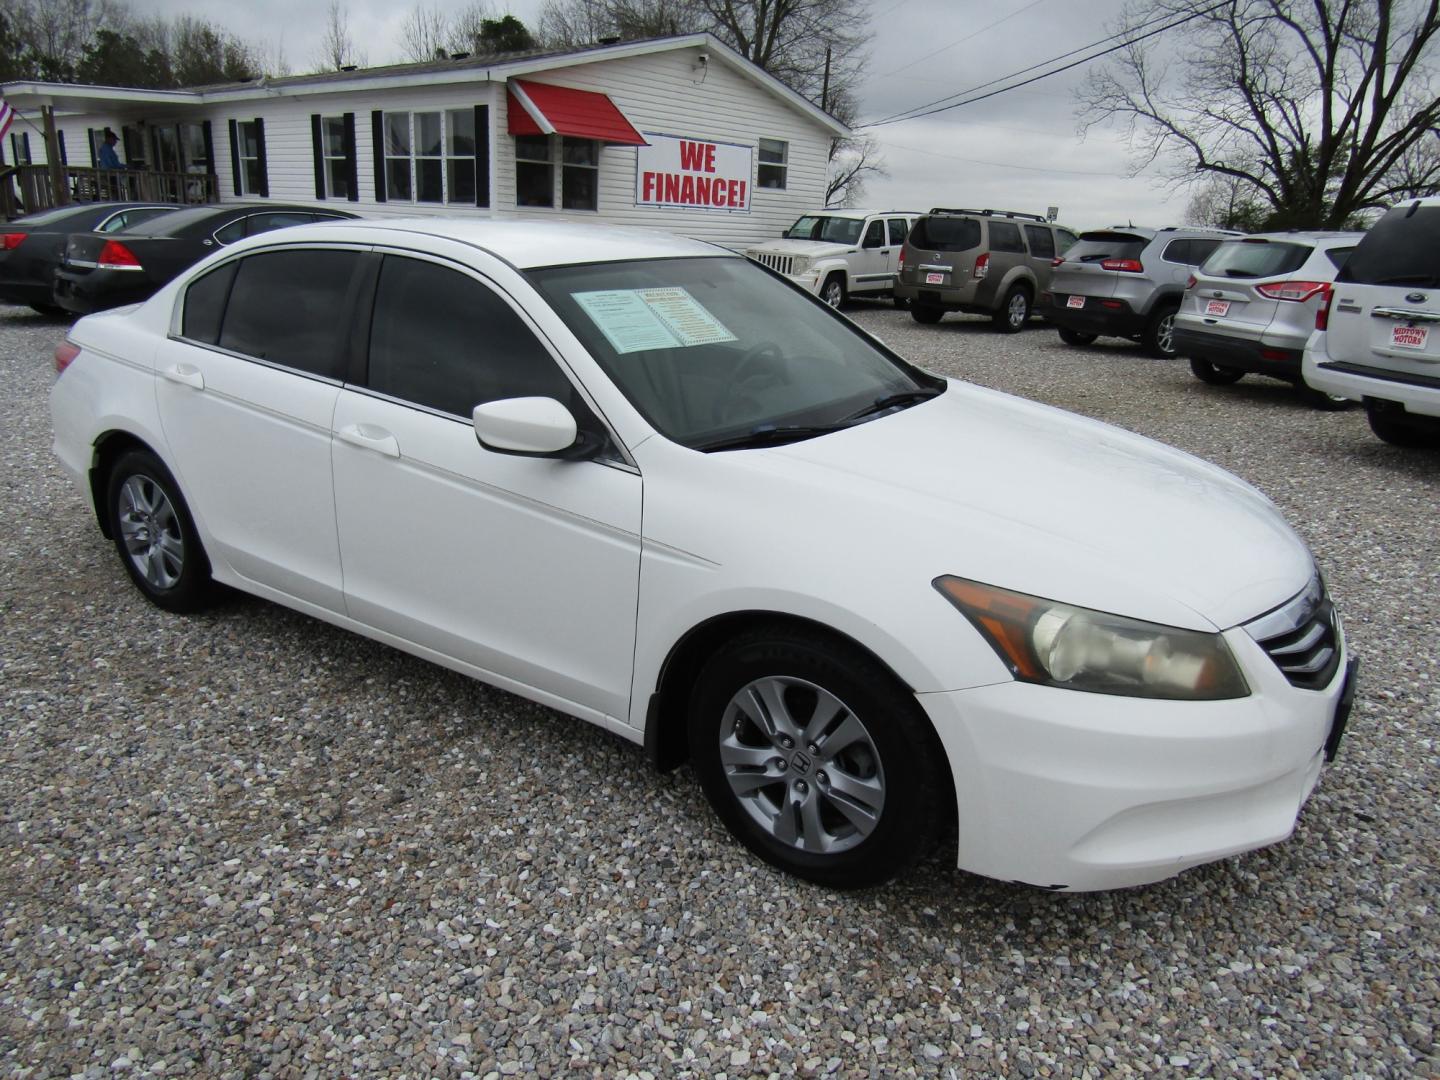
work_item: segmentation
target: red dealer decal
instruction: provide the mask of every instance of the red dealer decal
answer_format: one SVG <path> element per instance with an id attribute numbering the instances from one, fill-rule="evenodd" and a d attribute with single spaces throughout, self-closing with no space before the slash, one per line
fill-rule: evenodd
<path id="1" fill-rule="evenodd" d="M 752 148 L 732 144 L 646 133 L 648 145 L 637 148 L 636 204 L 748 212 L 753 164 Z"/>

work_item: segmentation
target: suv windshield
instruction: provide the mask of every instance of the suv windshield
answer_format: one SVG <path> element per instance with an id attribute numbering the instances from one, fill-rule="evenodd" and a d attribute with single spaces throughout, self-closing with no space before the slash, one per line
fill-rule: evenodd
<path id="1" fill-rule="evenodd" d="M 1114 258 L 1138 259 L 1148 243 L 1147 238 L 1130 234 L 1102 231 L 1082 233 L 1078 241 L 1063 253 L 1066 262 L 1096 262 Z"/>
<path id="2" fill-rule="evenodd" d="M 864 221 L 860 219 L 825 216 L 806 215 L 800 218 L 785 232 L 784 238 L 851 244 L 858 242 Z"/>
<path id="3" fill-rule="evenodd" d="M 739 436 L 786 442 L 834 430 L 894 395 L 938 393 L 944 383 L 881 351 L 845 319 L 793 288 L 777 288 L 773 276 L 746 260 L 732 257 L 702 257 L 566 266 L 529 271 L 528 276 L 620 390 L 657 430 L 682 445 L 705 449 Z"/>
<path id="4" fill-rule="evenodd" d="M 1278 242 L 1258 239 L 1231 240 L 1221 244 L 1200 267 L 1200 272 L 1206 276 L 1240 278 L 1259 278 L 1289 274 L 1300 268 L 1305 263 L 1312 249 L 1311 245 L 1289 242 Z"/>
<path id="5" fill-rule="evenodd" d="M 966 217 L 928 216 L 919 219 L 912 230 L 908 241 L 911 247 L 936 251 L 964 251 L 979 246 L 981 242 L 981 226 L 977 219 Z"/>
<path id="6" fill-rule="evenodd" d="M 1369 230 L 1336 276 L 1336 281 L 1376 285 L 1412 285 L 1430 288 L 1440 287 L 1440 205 L 1420 206 L 1411 204 L 1391 209 Z"/>

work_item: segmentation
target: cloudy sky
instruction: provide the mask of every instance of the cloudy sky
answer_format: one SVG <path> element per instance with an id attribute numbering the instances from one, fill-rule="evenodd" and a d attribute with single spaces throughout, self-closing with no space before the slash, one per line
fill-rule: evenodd
<path id="1" fill-rule="evenodd" d="M 1182 221 L 1187 195 L 1169 193 L 1147 177 L 1128 178 L 1129 157 L 1123 140 L 1113 131 L 1093 130 L 1083 138 L 1077 132 L 1073 92 L 1087 70 L 1083 67 L 973 105 L 875 129 L 889 176 L 870 180 L 864 202 L 874 208 L 923 210 L 935 205 L 994 207 L 1041 213 L 1057 205 L 1061 223 L 1083 228 L 1129 220 L 1137 224 L 1165 225 Z M 874 120 L 989 82 L 1107 36 L 1125 0 L 870 0 L 871 61 L 860 96 L 862 120 Z M 296 73 L 312 69 L 329 0 L 130 0 L 136 14 L 192 14 L 215 21 L 243 37 L 280 50 Z M 402 0 L 347 0 L 351 34 L 372 65 L 399 60 L 398 31 L 410 4 Z M 489 0 L 493 9 L 510 12 L 533 27 L 542 0 Z M 457 11 L 466 0 L 425 0 L 428 6 Z"/>

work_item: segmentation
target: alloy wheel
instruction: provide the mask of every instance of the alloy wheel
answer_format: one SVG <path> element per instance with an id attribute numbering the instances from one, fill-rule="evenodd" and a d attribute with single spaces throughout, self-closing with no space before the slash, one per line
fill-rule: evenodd
<path id="1" fill-rule="evenodd" d="M 137 474 L 127 478 L 120 489 L 118 519 L 124 548 L 133 565 L 148 584 L 159 590 L 174 588 L 184 569 L 184 539 L 175 510 L 163 489 L 152 478 Z"/>

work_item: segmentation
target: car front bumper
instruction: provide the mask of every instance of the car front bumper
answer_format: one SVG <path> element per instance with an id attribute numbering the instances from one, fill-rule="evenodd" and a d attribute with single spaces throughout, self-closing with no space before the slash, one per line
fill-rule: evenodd
<path id="1" fill-rule="evenodd" d="M 1293 688 L 1259 647 L 1237 628 L 1225 635 L 1253 690 L 1247 698 L 1210 702 L 1161 701 L 1093 694 L 1016 682 L 918 696 L 940 735 L 953 770 L 958 810 L 958 864 L 962 869 L 1004 880 L 1070 892 L 1145 885 L 1201 864 L 1282 841 L 1292 833 L 1300 810 L 1319 779 L 1332 731 L 1343 728 L 1354 673 L 1343 659 L 1324 691 Z"/>

